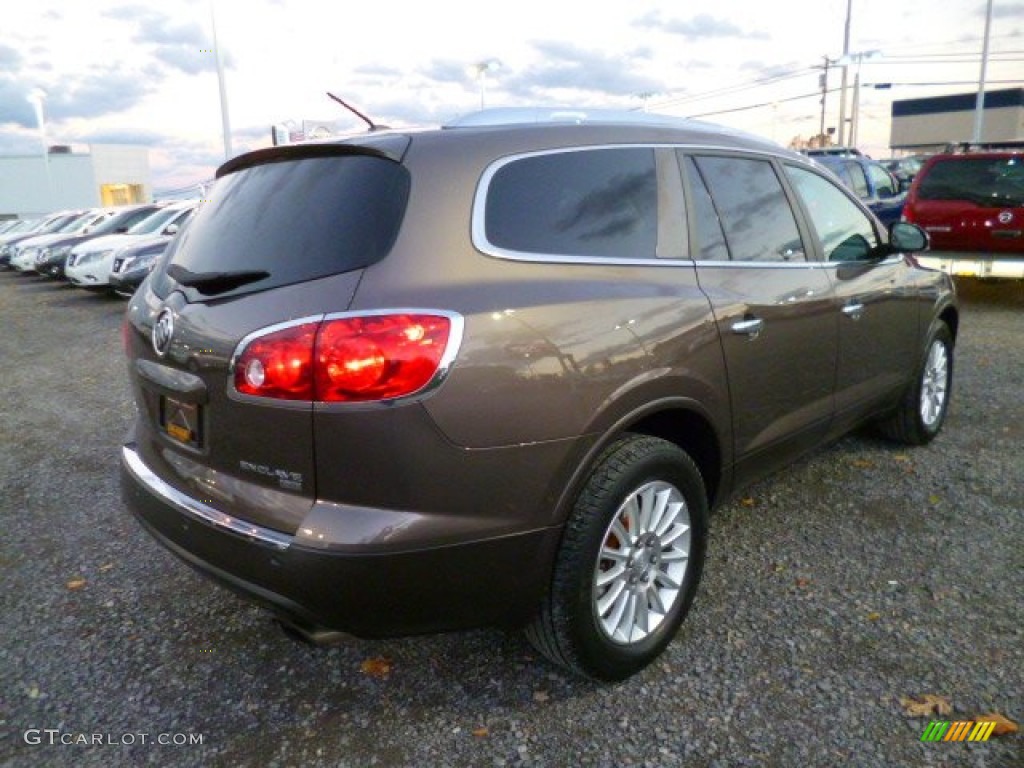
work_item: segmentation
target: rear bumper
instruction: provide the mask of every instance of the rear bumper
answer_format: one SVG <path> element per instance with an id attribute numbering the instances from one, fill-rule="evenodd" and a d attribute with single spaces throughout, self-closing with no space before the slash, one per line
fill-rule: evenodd
<path id="1" fill-rule="evenodd" d="M 1009 254 L 1003 255 L 979 252 L 934 251 L 918 256 L 917 260 L 922 266 L 937 269 L 953 276 L 970 276 L 982 278 L 1024 279 L 1024 255 Z"/>
<path id="2" fill-rule="evenodd" d="M 396 552 L 344 552 L 306 547 L 294 537 L 229 517 L 168 487 L 147 469 L 131 443 L 122 448 L 122 496 L 127 506 L 154 537 L 180 558 L 231 589 L 271 608 L 293 623 L 337 630 L 364 637 L 396 636 L 495 625 L 519 625 L 529 620 L 548 584 L 561 529 L 551 528 L 449 545 Z"/>

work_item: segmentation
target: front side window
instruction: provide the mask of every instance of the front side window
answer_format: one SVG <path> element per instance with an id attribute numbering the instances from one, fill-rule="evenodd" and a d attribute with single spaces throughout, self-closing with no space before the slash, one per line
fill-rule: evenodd
<path id="1" fill-rule="evenodd" d="M 872 164 L 867 166 L 867 172 L 874 186 L 876 194 L 879 198 L 894 197 L 898 192 L 898 188 L 892 176 L 885 169 L 880 166 Z"/>
<path id="2" fill-rule="evenodd" d="M 792 210 L 770 162 L 751 158 L 707 156 L 694 158 L 697 168 L 710 193 L 723 228 L 732 261 L 776 261 L 780 262 L 801 261 L 805 259 L 803 246 Z"/>
<path id="3" fill-rule="evenodd" d="M 831 261 L 854 261 L 869 258 L 878 244 L 878 239 L 870 219 L 834 184 L 820 175 L 801 168 L 786 165 L 786 173 L 807 210 L 822 246 L 825 259 Z"/>
<path id="4" fill-rule="evenodd" d="M 603 148 L 529 156 L 514 160 L 495 170 L 488 187 L 485 210 L 485 236 L 488 243 L 500 249 L 528 254 L 619 259 L 653 259 L 657 257 L 658 213 L 658 189 L 654 150 L 649 148 Z"/>

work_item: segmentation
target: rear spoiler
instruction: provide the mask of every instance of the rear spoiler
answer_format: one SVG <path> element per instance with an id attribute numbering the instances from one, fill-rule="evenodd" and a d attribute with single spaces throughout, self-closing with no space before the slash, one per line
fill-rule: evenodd
<path id="1" fill-rule="evenodd" d="M 411 136 L 399 133 L 365 135 L 332 142 L 281 145 L 253 151 L 240 155 L 225 162 L 216 171 L 217 178 L 249 167 L 288 160 L 317 157 L 348 156 L 374 156 L 400 163 L 411 143 Z"/>

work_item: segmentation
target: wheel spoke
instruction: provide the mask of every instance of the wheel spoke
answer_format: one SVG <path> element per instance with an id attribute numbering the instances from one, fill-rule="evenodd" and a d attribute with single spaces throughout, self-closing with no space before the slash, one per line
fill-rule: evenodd
<path id="1" fill-rule="evenodd" d="M 640 529 L 640 523 L 639 519 L 641 512 L 636 497 L 632 497 L 627 500 L 613 525 L 617 524 L 626 537 L 621 540 L 623 544 L 633 545 Z M 619 522 L 620 517 L 625 520 L 625 528 Z"/>
<path id="2" fill-rule="evenodd" d="M 666 488 L 655 494 L 652 512 L 649 518 L 646 530 L 657 533 L 659 528 L 661 528 L 668 512 L 673 505 L 671 504 L 672 489 Z"/>
<path id="3" fill-rule="evenodd" d="M 597 611 L 600 616 L 605 616 L 620 597 L 624 595 L 626 585 L 624 580 L 620 580 L 613 583 L 609 589 L 597 600 Z M 621 615 L 621 607 L 618 614 Z"/>
<path id="4" fill-rule="evenodd" d="M 649 633 L 650 629 L 648 594 L 646 589 L 643 593 L 636 595 L 635 603 L 636 607 L 633 623 L 633 627 L 641 637 Z"/>
<path id="5" fill-rule="evenodd" d="M 675 528 L 665 535 L 661 537 L 661 542 L 663 547 L 667 547 L 677 541 L 682 536 L 690 531 L 690 526 L 685 524 L 679 523 Z"/>
<path id="6" fill-rule="evenodd" d="M 673 549 L 663 552 L 661 556 L 662 561 L 667 563 L 674 562 L 684 562 L 689 559 L 689 553 L 688 549 L 674 548 Z"/>
<path id="7" fill-rule="evenodd" d="M 642 491 L 638 496 L 639 506 L 638 529 L 634 532 L 638 535 L 645 533 L 651 529 L 650 520 L 656 503 L 655 498 L 655 488 L 651 486 Z"/>
<path id="8" fill-rule="evenodd" d="M 669 529 L 676 521 L 680 517 L 680 513 L 685 511 L 686 507 L 682 501 L 676 501 L 666 506 L 667 514 L 664 514 L 659 524 L 655 529 L 655 533 L 660 537 L 664 536 Z"/>
<path id="9" fill-rule="evenodd" d="M 625 602 L 625 610 L 616 626 L 617 630 L 627 642 L 632 642 L 634 631 L 636 627 L 637 601 L 638 603 L 637 594 L 627 591 Z"/>
<path id="10" fill-rule="evenodd" d="M 676 582 L 668 576 L 668 574 L 663 571 L 659 571 L 655 578 L 655 582 L 663 587 L 674 590 L 678 590 L 681 588 L 681 584 Z"/>
<path id="11" fill-rule="evenodd" d="M 659 590 L 652 587 L 648 591 L 649 600 L 656 612 L 662 615 L 667 614 L 667 609 L 662 600 Z"/>
<path id="12" fill-rule="evenodd" d="M 595 583 L 598 588 L 602 587 L 618 579 L 622 576 L 626 569 L 624 561 L 607 570 L 600 573 L 597 578 Z"/>
<path id="13" fill-rule="evenodd" d="M 617 516 L 612 523 L 609 533 L 618 539 L 620 551 L 626 551 L 632 544 L 633 540 L 631 534 L 622 523 L 621 516 Z M 606 535 L 605 541 L 606 544 L 611 536 Z"/>

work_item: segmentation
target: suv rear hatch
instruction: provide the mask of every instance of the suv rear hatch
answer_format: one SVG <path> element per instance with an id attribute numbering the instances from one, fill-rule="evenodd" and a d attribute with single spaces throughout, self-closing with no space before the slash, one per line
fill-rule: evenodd
<path id="1" fill-rule="evenodd" d="M 363 269 L 384 257 L 395 240 L 405 209 L 410 185 L 408 172 L 398 161 L 409 140 L 392 135 L 390 147 L 337 144 L 277 148 L 247 155 L 223 165 L 207 200 L 187 228 L 183 230 L 129 306 L 125 334 L 138 410 L 135 440 L 140 459 L 163 482 L 208 508 L 246 522 L 290 534 L 294 533 L 316 497 L 312 401 L 300 399 L 254 397 L 238 391 L 232 361 L 243 341 L 349 308 Z"/>
<path id="2" fill-rule="evenodd" d="M 932 250 L 979 252 L 991 254 L 1024 254 L 1024 156 L 974 156 L 967 155 L 936 159 L 920 173 L 905 211 L 905 218 L 921 226 L 930 234 Z"/>

